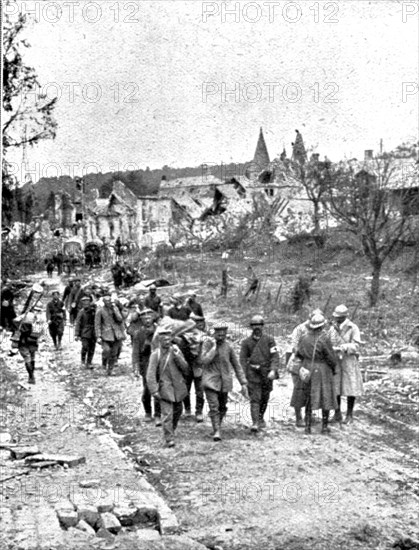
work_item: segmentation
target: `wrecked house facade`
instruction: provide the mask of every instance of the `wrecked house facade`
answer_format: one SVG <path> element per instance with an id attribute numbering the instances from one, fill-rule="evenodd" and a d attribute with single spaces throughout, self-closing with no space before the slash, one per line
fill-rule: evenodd
<path id="1" fill-rule="evenodd" d="M 106 198 L 100 198 L 97 190 L 86 193 L 81 201 L 80 193 L 72 202 L 69 195 L 62 201 L 61 196 L 55 201 L 54 212 L 49 209 L 44 213 L 51 226 L 60 228 L 63 237 L 71 237 L 75 236 L 83 238 L 86 242 L 99 240 L 111 244 L 119 238 L 123 243 L 131 242 L 140 247 L 154 248 L 160 244 L 169 242 L 169 235 L 172 222 L 172 199 L 153 196 L 136 197 L 120 180 L 113 183 L 111 194 Z M 61 208 L 64 201 L 65 208 Z"/>
<path id="2" fill-rule="evenodd" d="M 291 160 L 287 159 L 285 151 L 271 162 L 261 127 L 253 160 L 247 167 L 246 173 L 227 178 L 223 181 L 203 169 L 202 175 L 168 180 L 163 176 L 158 194 L 154 196 L 137 197 L 120 181 L 113 182 L 111 193 L 107 198 L 99 198 L 98 191 L 86 192 L 84 196 L 78 193 L 74 202 L 67 195 L 58 200 L 54 212 L 48 214 L 48 219 L 54 219 L 56 224 L 69 229 L 72 235 L 83 236 L 87 241 L 99 239 L 108 243 L 114 243 L 118 238 L 124 243 L 131 242 L 140 247 L 154 248 L 160 244 L 185 244 L 188 236 L 195 236 L 201 242 L 238 221 L 247 214 L 258 212 L 263 216 L 266 211 L 273 213 L 280 237 L 289 217 L 311 217 L 311 205 L 302 186 L 291 170 Z M 298 133 L 293 148 L 293 161 L 303 159 L 305 152 L 302 136 Z M 301 223 L 300 230 L 306 229 Z"/>
<path id="3" fill-rule="evenodd" d="M 111 243 L 119 238 L 124 243 L 131 242 L 141 247 L 147 247 L 154 248 L 159 244 L 168 242 L 170 225 L 172 217 L 171 212 L 171 199 L 160 199 L 155 196 L 138 197 L 128 189 L 119 181 L 113 183 L 113 187 L 108 199 L 97 199 L 86 208 L 86 224 L 89 229 L 87 236 L 88 240 L 100 239 Z"/>
<path id="4" fill-rule="evenodd" d="M 300 219 L 298 230 L 311 230 L 312 206 L 301 183 L 293 172 L 291 159 L 287 159 L 285 151 L 271 162 L 261 127 L 253 160 L 247 166 L 246 173 L 229 177 L 223 181 L 203 171 L 202 176 L 177 179 L 168 181 L 163 177 L 158 195 L 171 197 L 179 214 L 183 212 L 184 218 L 176 217 L 176 222 L 185 225 L 193 233 L 205 240 L 205 234 L 209 232 L 208 226 L 217 225 L 214 219 L 209 220 L 210 216 L 217 216 L 227 213 L 233 221 L 248 213 L 258 211 L 262 216 L 264 211 L 268 211 L 274 216 L 278 231 L 277 237 L 280 238 L 289 219 Z M 306 156 L 302 135 L 298 132 L 293 147 L 292 161 L 305 162 Z"/>

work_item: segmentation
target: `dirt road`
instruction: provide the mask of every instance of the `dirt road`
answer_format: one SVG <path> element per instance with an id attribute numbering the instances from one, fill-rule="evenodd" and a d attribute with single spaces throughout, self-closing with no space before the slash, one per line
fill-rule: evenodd
<path id="1" fill-rule="evenodd" d="M 211 548 L 219 547 L 225 549 L 270 548 L 389 548 L 397 538 L 417 535 L 418 486 L 417 427 L 414 417 L 410 417 L 411 424 L 395 419 L 380 407 L 375 409 L 376 382 L 368 382 L 366 396 L 356 412 L 356 424 L 341 429 L 335 426 L 330 437 L 320 435 L 320 424 L 315 425 L 314 435 L 308 436 L 294 426 L 292 411 L 288 406 L 291 388 L 289 381 L 275 387 L 268 409 L 269 427 L 258 435 L 252 435 L 248 428 L 250 421 L 248 404 L 235 392 L 229 406 L 222 442 L 215 444 L 210 436 L 210 423 L 206 416 L 204 424 L 196 424 L 194 418 L 181 418 L 175 449 L 163 449 L 161 429 L 143 422 L 140 404 L 141 384 L 131 373 L 129 349 L 126 345 L 118 370 L 112 378 L 104 377 L 99 367 L 92 373 L 81 372 L 76 363 L 70 379 L 73 394 L 81 400 L 90 387 L 103 408 L 110 407 L 113 412 L 108 419 L 116 432 L 125 436 L 120 444 L 125 453 L 136 461 L 151 483 L 160 490 L 177 516 L 182 528 L 190 536 Z M 396 377 L 411 376 L 413 372 L 400 370 L 395 373 Z"/>
<path id="2" fill-rule="evenodd" d="M 236 391 L 232 393 L 221 442 L 215 443 L 210 436 L 210 423 L 205 410 L 205 422 L 197 425 L 194 418 L 182 418 L 177 433 L 177 443 L 174 449 L 163 449 L 161 429 L 145 422 L 141 405 L 141 382 L 132 375 L 129 344 L 125 343 L 118 367 L 112 377 L 106 377 L 100 366 L 100 348 L 96 353 L 93 371 L 81 370 L 79 363 L 80 344 L 73 341 L 72 330 L 67 329 L 63 352 L 54 352 L 49 341 L 41 347 L 39 363 L 44 367 L 37 373 L 38 385 L 25 391 L 33 392 L 32 403 L 36 402 L 36 392 L 41 391 L 51 407 L 30 424 L 30 415 L 24 417 L 28 424 L 20 427 L 32 440 L 38 430 L 46 443 L 49 439 L 68 453 L 80 453 L 85 445 L 92 444 L 95 429 L 104 435 L 111 432 L 129 461 L 121 470 L 103 456 L 96 464 L 91 464 L 85 474 L 113 487 L 118 479 L 127 490 L 136 483 L 132 473 L 135 468 L 157 489 L 176 514 L 182 532 L 211 549 L 235 550 L 258 549 L 274 550 L 334 549 L 338 548 L 379 549 L 391 548 L 395 542 L 404 540 L 405 548 L 410 548 L 408 538 L 419 539 L 418 518 L 419 493 L 417 403 L 404 398 L 396 407 L 387 391 L 397 385 L 417 385 L 417 370 L 414 366 L 394 369 L 385 366 L 388 375 L 366 383 L 366 394 L 356 408 L 356 423 L 346 428 L 332 427 L 331 437 L 320 435 L 320 423 L 315 424 L 313 435 L 308 436 L 294 426 L 293 411 L 288 407 L 291 389 L 290 380 L 286 377 L 275 385 L 267 413 L 268 428 L 255 436 L 249 432 L 249 405 Z M 55 413 L 70 402 L 78 413 L 65 418 Z M 26 375 L 21 362 L 18 378 L 25 383 Z M 9 502 L 16 501 L 16 495 L 10 495 Z M 7 509 L 8 502 L 2 501 L 3 509 Z M 49 478 L 48 472 L 36 474 Z M 150 543 L 147 550 L 156 548 Z"/>

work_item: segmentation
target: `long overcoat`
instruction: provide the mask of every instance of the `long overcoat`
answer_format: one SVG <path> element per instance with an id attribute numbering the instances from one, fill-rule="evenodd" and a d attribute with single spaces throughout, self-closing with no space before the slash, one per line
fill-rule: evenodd
<path id="1" fill-rule="evenodd" d="M 334 380 L 334 375 L 337 362 L 330 338 L 324 330 L 316 331 L 310 329 L 302 335 L 298 343 L 296 356 L 302 360 L 302 366 L 311 371 L 311 376 L 309 382 L 304 382 L 298 377 L 294 387 L 291 402 L 291 407 L 300 408 L 309 404 L 312 410 L 322 409 L 325 410 L 337 409 L 337 404 Z"/>
<path id="2" fill-rule="evenodd" d="M 246 378 L 242 368 L 230 343 L 224 341 L 220 344 L 216 344 L 213 339 L 207 338 L 203 343 L 201 355 L 201 363 L 203 367 L 202 382 L 203 389 L 210 389 L 218 392 L 229 393 L 233 388 L 233 371 L 234 371 L 241 385 L 247 384 Z"/>
<path id="3" fill-rule="evenodd" d="M 188 393 L 187 387 L 184 377 L 188 371 L 188 365 L 181 352 L 178 347 L 175 353 L 173 344 L 167 351 L 159 347 L 151 353 L 146 379 L 149 391 L 152 395 L 158 392 L 160 399 L 171 402 L 182 402 Z"/>
<path id="4" fill-rule="evenodd" d="M 358 326 L 347 319 L 339 326 L 333 325 L 330 332 L 333 345 L 341 349 L 338 355 L 338 363 L 335 378 L 335 388 L 337 396 L 359 396 L 363 395 L 363 382 L 358 359 L 361 340 L 360 332 Z"/>

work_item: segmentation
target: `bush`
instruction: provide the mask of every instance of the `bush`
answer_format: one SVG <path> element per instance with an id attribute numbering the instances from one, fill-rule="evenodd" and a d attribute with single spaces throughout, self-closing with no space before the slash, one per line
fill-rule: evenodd
<path id="1" fill-rule="evenodd" d="M 25 244 L 16 240 L 11 241 L 7 241 L 2 244 L 1 276 L 12 279 L 16 279 L 24 277 L 28 274 L 44 270 L 45 266 L 43 261 L 44 259 L 37 248 L 33 243 Z"/>
<path id="2" fill-rule="evenodd" d="M 162 258 L 166 258 L 171 256 L 173 251 L 171 246 L 165 243 L 162 243 L 157 246 L 154 253 L 156 258 L 160 259 Z"/>

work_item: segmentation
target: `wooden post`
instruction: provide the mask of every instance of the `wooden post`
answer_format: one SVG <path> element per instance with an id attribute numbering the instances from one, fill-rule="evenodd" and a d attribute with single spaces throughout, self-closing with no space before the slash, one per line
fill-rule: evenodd
<path id="1" fill-rule="evenodd" d="M 279 286 L 275 300 L 273 304 L 274 308 L 275 307 L 277 303 L 282 289 L 282 283 L 283 285 L 282 281 Z"/>

